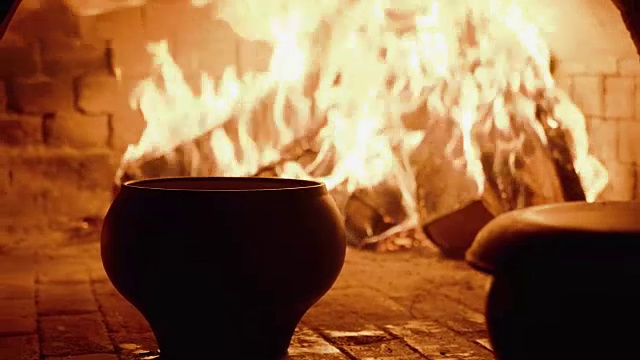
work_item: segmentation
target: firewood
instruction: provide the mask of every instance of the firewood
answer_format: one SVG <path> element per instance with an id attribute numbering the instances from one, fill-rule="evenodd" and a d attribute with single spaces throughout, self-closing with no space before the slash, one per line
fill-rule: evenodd
<path id="1" fill-rule="evenodd" d="M 544 129 L 547 139 L 547 145 L 553 161 L 556 173 L 560 180 L 565 201 L 586 201 L 586 195 L 581 183 L 580 179 L 573 165 L 574 158 L 573 158 L 568 139 L 568 131 L 562 127 L 560 123 L 552 119 L 548 111 L 542 106 L 538 104 L 536 117 Z M 554 126 L 550 126 L 550 121 L 554 121 Z"/>

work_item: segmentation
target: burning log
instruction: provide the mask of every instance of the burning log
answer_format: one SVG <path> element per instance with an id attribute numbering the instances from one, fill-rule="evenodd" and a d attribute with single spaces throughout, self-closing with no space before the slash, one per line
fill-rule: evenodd
<path id="1" fill-rule="evenodd" d="M 543 126 L 547 140 L 547 145 L 555 166 L 556 173 L 560 180 L 563 192 L 563 197 L 565 201 L 586 201 L 586 195 L 583 187 L 574 167 L 573 163 L 574 159 L 569 144 L 568 137 L 571 135 L 557 121 L 553 119 L 547 110 L 541 106 L 537 106 L 537 118 Z M 553 127 L 550 123 L 553 122 Z"/>
<path id="2" fill-rule="evenodd" d="M 410 215 L 406 211 L 403 205 L 402 195 L 397 185 L 390 181 L 386 181 L 369 188 L 358 189 L 350 194 L 342 185 L 330 191 L 345 219 L 345 225 L 347 232 L 347 241 L 349 245 L 379 251 L 389 251 L 416 246 L 415 241 L 418 239 L 414 236 L 380 236 L 397 227 L 400 228 Z M 298 142 L 296 146 L 292 146 L 283 158 L 276 163 L 260 169 L 254 176 L 282 176 L 285 171 L 287 164 L 298 164 L 302 167 L 310 164 L 316 159 L 317 153 L 307 147 L 299 146 L 303 143 Z M 315 168 L 313 174 L 315 178 L 331 173 L 332 161 L 326 161 L 319 166 Z"/>
<path id="3" fill-rule="evenodd" d="M 457 167 L 449 158 L 445 150 L 453 134 L 455 127 L 451 122 L 439 121 L 433 121 L 427 129 L 429 135 L 416 151 L 416 155 L 413 160 L 416 164 L 417 203 L 418 213 L 423 231 L 432 242 L 437 245 L 446 256 L 459 257 L 471 243 L 476 233 L 491 218 L 487 215 L 482 197 L 475 181 L 467 176 L 463 168 Z"/>
<path id="4" fill-rule="evenodd" d="M 217 88 L 202 92 L 204 100 L 188 96 L 167 103 L 177 109 L 175 118 L 155 117 L 157 100 L 175 95 L 144 82 L 151 97 L 140 96 L 140 108 L 156 126 L 169 122 L 171 131 L 150 131 L 127 159 L 118 180 L 160 176 L 269 176 L 326 179 L 332 188 L 332 194 L 344 216 L 351 245 L 380 250 L 407 247 L 404 235 L 390 236 L 418 223 L 446 253 L 460 255 L 472 241 L 478 229 L 496 214 L 527 206 L 560 201 L 585 199 L 595 191 L 583 174 L 596 172 L 575 145 L 586 143 L 583 129 L 557 119 L 557 101 L 547 64 L 547 47 L 533 36 L 525 20 L 512 7 L 500 16 L 482 6 L 438 15 L 439 21 L 430 24 L 416 19 L 430 19 L 437 14 L 426 7 L 410 7 L 404 12 L 389 14 L 390 24 L 377 18 L 376 3 L 361 1 L 317 12 L 319 24 L 280 29 L 297 34 L 295 43 L 255 32 L 254 37 L 270 42 L 274 49 L 269 72 L 245 74 L 241 81 L 228 71 Z M 236 8 L 229 3 L 230 26 L 254 31 L 263 16 L 248 21 L 245 16 L 231 16 Z M 175 66 L 166 46 L 154 47 L 156 63 L 174 70 Z M 187 140 L 163 156 L 157 154 L 155 134 L 171 146 Z M 397 124 L 419 103 L 424 103 L 410 127 Z M 378 40 L 360 29 L 380 23 Z M 332 21 L 341 14 L 376 14 L 376 19 L 349 15 L 342 21 Z M 188 117 L 194 126 L 184 127 L 183 109 L 197 108 Z M 179 77 L 162 78 L 176 87 L 185 88 Z M 327 14 L 336 28 L 320 26 Z M 286 56 L 294 44 L 303 56 Z M 316 36 L 326 30 L 328 40 L 315 42 Z M 224 112 L 213 104 L 225 104 Z"/>
<path id="5" fill-rule="evenodd" d="M 402 204 L 402 195 L 397 187 L 388 182 L 379 184 L 371 188 L 357 190 L 350 195 L 345 205 L 345 209 L 344 213 L 348 236 L 347 240 L 352 245 L 361 247 L 367 244 L 367 239 L 384 233 L 394 227 L 402 224 L 408 216 Z"/>
<path id="6" fill-rule="evenodd" d="M 445 254 L 456 257 L 462 256 L 473 241 L 477 232 L 497 214 L 533 205 L 571 200 L 585 200 L 586 196 L 579 175 L 574 167 L 576 156 L 572 150 L 572 131 L 585 131 L 579 127 L 564 129 L 563 124 L 579 124 L 583 119 L 554 119 L 556 110 L 570 100 L 561 96 L 550 80 L 551 70 L 544 67 L 544 60 L 524 51 L 519 63 L 503 64 L 504 68 L 496 68 L 495 63 L 477 55 L 482 53 L 481 44 L 494 36 L 500 36 L 501 32 L 493 34 L 487 26 L 489 20 L 471 12 L 461 24 L 459 44 L 460 57 L 466 60 L 453 75 L 436 86 L 428 96 L 429 127 L 425 132 L 429 135 L 419 150 L 422 157 L 417 173 L 417 199 L 422 229 Z M 496 73 L 505 78 L 497 80 L 500 85 L 492 82 Z M 508 77 L 500 72 L 513 71 Z"/>
<path id="7" fill-rule="evenodd" d="M 421 155 L 416 173 L 417 185 L 417 199 L 421 225 L 425 233 L 447 256 L 461 257 L 473 241 L 478 231 L 496 215 L 512 210 L 535 205 L 555 202 L 585 200 L 586 196 L 575 168 L 570 132 L 552 117 L 556 99 L 550 97 L 553 101 L 542 99 L 537 102 L 521 94 L 511 94 L 518 110 L 508 113 L 507 133 L 496 127 L 491 111 L 477 121 L 473 137 L 480 152 L 481 174 L 475 174 L 482 179 L 481 184 L 468 173 L 465 165 L 456 166 L 455 159 L 465 159 L 459 142 L 451 151 L 451 139 L 455 139 L 456 125 L 449 121 L 432 121 L 426 131 L 430 135 L 417 151 Z M 540 126 L 526 120 L 534 116 Z"/>
<path id="8" fill-rule="evenodd" d="M 384 183 L 369 189 L 359 189 L 352 193 L 347 192 L 343 187 L 332 188 L 331 193 L 345 219 L 349 245 L 363 247 L 367 245 L 366 239 L 379 235 L 403 222 L 407 216 L 402 206 L 401 194 L 393 184 Z M 157 177 L 182 176 L 221 176 L 215 166 L 217 160 L 210 145 L 212 130 L 192 141 L 179 145 L 173 151 L 157 156 L 149 156 L 124 166 L 118 179 L 120 183 L 126 181 Z M 292 171 L 288 166 L 295 166 L 302 170 L 315 161 L 318 154 L 312 147 L 311 141 L 316 135 L 315 131 L 311 135 L 298 139 L 283 149 L 278 160 L 260 168 L 254 173 L 246 176 L 271 177 L 285 176 Z M 330 174 L 332 166 L 331 156 L 327 156 L 327 160 L 314 167 L 313 176 L 319 177 Z M 232 126 L 227 132 L 233 132 Z"/>
<path id="9" fill-rule="evenodd" d="M 179 145 L 169 152 L 165 152 L 161 154 L 150 154 L 133 162 L 126 163 L 122 164 L 116 179 L 117 183 L 148 178 L 161 177 L 204 176 L 209 176 L 215 173 L 215 167 L 216 159 L 209 144 L 211 132 L 207 132 L 199 137 L 185 143 Z"/>

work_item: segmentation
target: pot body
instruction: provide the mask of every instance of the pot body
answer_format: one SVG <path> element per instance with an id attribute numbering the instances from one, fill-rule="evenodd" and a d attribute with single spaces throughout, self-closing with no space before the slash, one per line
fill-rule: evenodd
<path id="1" fill-rule="evenodd" d="M 0 39 L 2 39 L 16 11 L 22 0 L 5 0 L 0 3 Z"/>
<path id="2" fill-rule="evenodd" d="M 478 269 L 493 274 L 493 280 L 486 303 L 486 319 L 490 337 L 497 359 L 502 360 L 557 359 L 628 359 L 637 357 L 637 333 L 631 329 L 640 322 L 640 292 L 637 288 L 640 283 L 640 203 L 612 202 L 608 203 L 565 203 L 525 209 L 503 214 L 483 228 L 466 258 Z"/>
<path id="3" fill-rule="evenodd" d="M 328 291 L 341 271 L 345 255 L 345 233 L 341 216 L 324 186 L 320 183 L 282 179 L 232 178 L 184 178 L 139 181 L 123 185 L 108 212 L 103 227 L 101 248 L 104 267 L 115 288 L 144 315 L 154 332 L 164 360 L 198 358 L 209 352 L 224 358 L 276 359 L 285 355 L 295 328 L 306 311 Z"/>
<path id="4" fill-rule="evenodd" d="M 559 243 L 566 241 L 568 236 L 582 243 L 565 246 L 559 245 L 529 249 L 495 272 L 487 300 L 486 320 L 492 344 L 498 360 L 573 359 L 629 359 L 637 357 L 637 332 L 632 330 L 640 321 L 640 237 L 628 238 L 637 244 L 632 246 L 623 245 L 620 237 L 595 237 L 582 234 L 565 234 L 558 234 L 555 240 Z M 612 244 L 604 245 L 609 239 Z"/>

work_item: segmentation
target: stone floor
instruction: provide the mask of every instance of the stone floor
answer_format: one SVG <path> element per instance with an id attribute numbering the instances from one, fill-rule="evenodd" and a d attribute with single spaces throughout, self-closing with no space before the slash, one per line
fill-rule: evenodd
<path id="1" fill-rule="evenodd" d="M 426 249 L 394 253 L 377 253 L 349 249 L 343 272 L 331 291 L 306 314 L 290 347 L 290 359 L 326 360 L 341 359 L 429 359 L 436 360 L 455 359 L 476 360 L 493 359 L 487 339 L 482 312 L 488 278 L 470 269 L 462 262 L 442 259 L 435 250 Z M 117 293 L 104 274 L 99 257 L 98 246 L 94 243 L 66 247 L 33 255 L 0 255 L 0 360 L 111 360 L 154 359 L 158 357 L 154 338 L 144 318 Z M 217 359 L 206 344 L 193 344 L 203 348 L 203 359 Z"/>

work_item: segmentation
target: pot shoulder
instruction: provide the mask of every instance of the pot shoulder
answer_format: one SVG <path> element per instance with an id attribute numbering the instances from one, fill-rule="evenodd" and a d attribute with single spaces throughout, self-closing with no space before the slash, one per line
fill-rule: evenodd
<path id="1" fill-rule="evenodd" d="M 491 221 L 478 233 L 473 244 L 466 254 L 466 261 L 480 271 L 491 273 L 514 257 L 526 251 L 532 252 L 538 249 L 546 250 L 565 247 L 569 249 L 574 248 L 573 253 L 577 256 L 588 251 L 600 251 L 608 248 L 610 252 L 622 251 L 626 248 L 631 249 L 639 246 L 640 232 L 640 202 L 630 201 L 589 203 L 585 202 L 568 202 L 528 207 L 502 214 Z"/>

